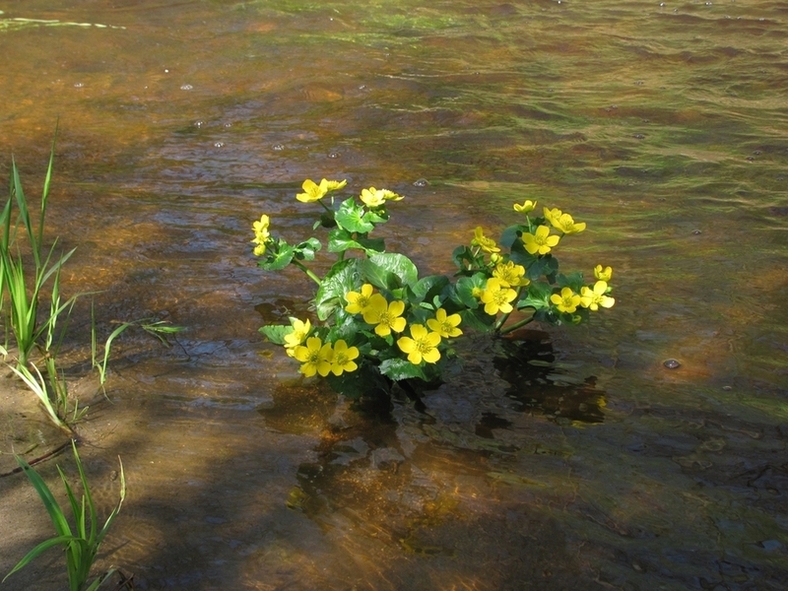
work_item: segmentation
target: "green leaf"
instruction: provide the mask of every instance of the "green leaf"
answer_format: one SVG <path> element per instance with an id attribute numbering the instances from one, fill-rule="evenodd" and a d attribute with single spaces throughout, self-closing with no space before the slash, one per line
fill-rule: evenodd
<path id="1" fill-rule="evenodd" d="M 462 328 L 468 327 L 481 332 L 486 332 L 491 329 L 496 319 L 497 318 L 486 313 L 482 307 L 475 309 L 468 309 L 460 312 L 462 319 Z"/>
<path id="2" fill-rule="evenodd" d="M 380 373 L 394 381 L 398 381 L 411 378 L 417 378 L 426 381 L 426 376 L 421 366 L 412 363 L 406 359 L 398 358 L 391 358 L 382 362 L 380 366 Z"/>
<path id="3" fill-rule="evenodd" d="M 73 537 L 71 530 L 65 515 L 48 487 L 41 477 L 21 458 L 17 456 L 17 461 L 35 489 L 42 501 L 52 521 L 58 536 L 65 537 Z"/>
<path id="4" fill-rule="evenodd" d="M 300 260 L 310 261 L 315 259 L 315 253 L 321 249 L 322 245 L 318 239 L 314 237 L 310 237 L 309 239 L 299 244 L 295 247 L 296 253 L 296 257 Z"/>
<path id="5" fill-rule="evenodd" d="M 354 238 L 352 233 L 339 227 L 330 232 L 329 237 L 328 252 L 343 252 L 350 249 L 359 249 L 364 251 L 368 254 L 382 253 L 385 249 L 385 243 L 383 239 L 372 239 L 362 236 L 358 236 Z"/>
<path id="6" fill-rule="evenodd" d="M 350 399 L 358 399 L 362 397 L 389 396 L 391 383 L 379 373 L 376 367 L 363 362 L 356 371 L 337 376 L 330 374 L 325 378 L 327 382 L 334 391 Z"/>
<path id="7" fill-rule="evenodd" d="M 479 302 L 473 294 L 474 290 L 484 289 L 487 279 L 485 275 L 481 273 L 477 273 L 470 277 L 462 277 L 458 279 L 455 290 L 455 294 L 461 304 L 470 309 L 475 309 L 479 307 Z"/>
<path id="8" fill-rule="evenodd" d="M 359 269 L 362 276 L 365 281 L 382 290 L 392 291 L 401 287 L 400 279 L 397 275 L 376 264 L 369 259 L 359 261 Z"/>
<path id="9" fill-rule="evenodd" d="M 412 285 L 412 291 L 416 299 L 416 303 L 424 301 L 432 301 L 435 296 L 441 295 L 445 287 L 450 284 L 450 280 L 445 275 L 432 275 L 421 279 Z"/>
<path id="10" fill-rule="evenodd" d="M 71 535 L 64 535 L 51 538 L 40 543 L 26 554 L 1 581 L 3 582 L 13 574 L 21 569 L 45 551 L 52 547 L 60 545 L 66 545 L 70 542 L 77 539 Z"/>
<path id="11" fill-rule="evenodd" d="M 318 318 L 323 322 L 339 307 L 344 307 L 344 295 L 348 292 L 354 290 L 359 284 L 360 280 L 359 263 L 358 259 L 353 258 L 341 260 L 334 264 L 323 279 L 315 297 L 315 302 Z"/>
<path id="12" fill-rule="evenodd" d="M 366 222 L 375 224 L 386 223 L 390 218 L 388 212 L 384 209 L 372 209 L 366 212 L 362 219 Z"/>
<path id="13" fill-rule="evenodd" d="M 522 234 L 528 229 L 521 225 L 513 225 L 506 228 L 503 232 L 500 239 L 499 244 L 504 247 L 511 249 L 515 243 L 519 240 Z"/>
<path id="14" fill-rule="evenodd" d="M 339 226 L 351 232 L 368 233 L 374 229 L 374 224 L 364 219 L 365 209 L 357 203 L 354 198 L 350 198 L 342 202 L 335 216 L 335 220 Z"/>
<path id="15" fill-rule="evenodd" d="M 395 274 L 399 279 L 399 285 L 394 286 L 394 288 L 407 285 L 413 286 L 418 280 L 418 269 L 414 263 L 407 257 L 399 253 L 381 253 L 372 256 L 369 260 L 386 271 Z"/>
<path id="16" fill-rule="evenodd" d="M 313 230 L 321 226 L 325 228 L 335 228 L 337 225 L 335 219 L 335 212 L 323 211 L 321 215 L 320 220 L 313 225 Z"/>
<path id="17" fill-rule="evenodd" d="M 570 287 L 575 293 L 580 293 L 581 289 L 585 284 L 582 273 L 576 271 L 566 275 L 562 274 L 558 275 L 557 280 L 558 287 Z"/>
<path id="18" fill-rule="evenodd" d="M 354 315 L 347 312 L 342 308 L 337 308 L 334 317 L 335 322 L 326 335 L 325 342 L 335 343 L 337 340 L 342 339 L 350 346 L 357 345 L 358 337 L 362 334 L 361 329 L 369 326 Z"/>
<path id="19" fill-rule="evenodd" d="M 525 249 L 522 241 L 519 239 L 513 242 L 511 246 L 510 260 L 526 268 L 527 272 L 531 268 L 538 259 L 538 256 L 528 253 Z M 527 277 L 534 279 L 539 277 L 539 273 L 532 277 L 531 275 L 527 273 Z"/>
<path id="20" fill-rule="evenodd" d="M 550 308 L 550 296 L 552 293 L 552 286 L 543 282 L 532 282 L 528 287 L 525 296 L 517 302 L 517 308 L 520 309 L 531 307 L 538 311 L 544 308 Z"/>
<path id="21" fill-rule="evenodd" d="M 471 250 L 468 246 L 459 246 L 452 252 L 452 259 L 457 266 L 461 271 L 465 271 L 468 265 L 473 265 L 475 259 Z"/>
<path id="22" fill-rule="evenodd" d="M 286 267 L 292 260 L 296 253 L 296 247 L 289 245 L 281 239 L 279 243 L 275 248 L 275 252 L 273 252 L 267 257 L 258 262 L 259 267 L 267 271 L 277 271 Z"/>
<path id="23" fill-rule="evenodd" d="M 284 336 L 293 332 L 293 327 L 290 325 L 267 325 L 260 328 L 259 331 L 267 337 L 270 342 L 279 345 L 285 345 Z"/>

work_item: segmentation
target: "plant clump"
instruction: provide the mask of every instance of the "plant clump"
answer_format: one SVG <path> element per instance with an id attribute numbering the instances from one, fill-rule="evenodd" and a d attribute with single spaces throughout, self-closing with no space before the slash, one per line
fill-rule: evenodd
<path id="1" fill-rule="evenodd" d="M 536 201 L 528 200 L 512 205 L 520 220 L 504 229 L 497 242 L 480 226 L 474 229 L 467 245 L 457 246 L 451 255 L 458 271 L 451 277 L 444 275 L 422 276 L 413 261 L 403 253 L 386 251 L 384 239 L 371 237 L 376 227 L 390 221 L 389 206 L 404 198 L 393 191 L 368 187 L 355 196 L 340 199 L 336 195 L 348 182 L 323 179 L 318 183 L 307 179 L 296 198 L 300 203 L 320 205 L 319 216 L 312 228 L 327 230 L 327 252 L 336 254 L 336 260 L 321 278 L 309 265 L 324 245 L 315 235 L 293 245 L 272 232 L 272 218 L 266 214 L 253 223 L 253 253 L 264 271 L 280 271 L 291 265 L 303 271 L 316 285 L 313 307 L 316 318 L 291 318 L 288 325 L 268 324 L 259 329 L 272 342 L 284 346 L 287 355 L 299 362 L 302 375 L 324 377 L 335 390 L 354 399 L 380 390 L 388 393 L 393 383 L 400 383 L 412 392 L 412 383 L 435 384 L 457 368 L 458 361 L 452 343 L 468 329 L 502 335 L 536 320 L 556 325 L 585 323 L 593 312 L 612 307 L 612 267 L 595 266 L 593 281 L 587 282 L 581 272 L 561 273 L 553 250 L 587 228 L 561 209 L 544 207 L 538 216 Z"/>

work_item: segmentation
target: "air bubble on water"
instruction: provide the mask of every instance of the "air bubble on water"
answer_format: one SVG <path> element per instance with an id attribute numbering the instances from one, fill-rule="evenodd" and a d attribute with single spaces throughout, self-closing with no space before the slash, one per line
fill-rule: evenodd
<path id="1" fill-rule="evenodd" d="M 85 85 L 81 82 L 77 82 L 72 85 L 76 88 L 83 88 L 84 86 Z"/>
<path id="2" fill-rule="evenodd" d="M 224 125 L 225 128 L 230 128 L 234 125 L 230 122 L 226 123 Z"/>
<path id="3" fill-rule="evenodd" d="M 164 73 L 169 73 L 170 70 L 168 69 L 164 69 Z"/>
<path id="4" fill-rule="evenodd" d="M 677 360 L 672 358 L 664 361 L 663 364 L 667 369 L 675 369 L 679 368 L 682 364 Z"/>
<path id="5" fill-rule="evenodd" d="M 193 125 L 197 128 L 201 128 L 205 126 L 205 122 L 201 120 L 197 120 L 199 121 L 195 121 Z"/>
<path id="6" fill-rule="evenodd" d="M 216 141 L 213 145 L 217 148 L 222 148 L 225 146 L 225 142 L 220 141 Z"/>
<path id="7" fill-rule="evenodd" d="M 272 149 L 275 151 L 282 151 L 286 148 L 285 147 L 283 144 L 279 143 L 272 145 Z"/>
<path id="8" fill-rule="evenodd" d="M 421 178 L 413 182 L 413 186 L 418 187 L 425 187 L 429 185 L 429 183 L 427 179 Z"/>
<path id="9" fill-rule="evenodd" d="M 332 152 L 328 153 L 328 158 L 332 159 L 336 159 L 340 157 L 340 154 L 337 152 Z"/>
<path id="10" fill-rule="evenodd" d="M 702 234 L 702 231 L 700 229 L 696 229 L 692 231 L 693 236 L 694 235 L 698 235 Z"/>
<path id="11" fill-rule="evenodd" d="M 189 91 L 193 89 L 193 86 L 190 84 L 184 84 L 180 86 L 180 89 L 185 91 Z"/>

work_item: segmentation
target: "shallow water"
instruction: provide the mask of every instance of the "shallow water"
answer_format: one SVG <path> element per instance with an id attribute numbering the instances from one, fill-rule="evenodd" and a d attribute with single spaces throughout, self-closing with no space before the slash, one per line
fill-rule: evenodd
<path id="1" fill-rule="evenodd" d="M 33 195 L 41 179 L 57 117 L 60 125 L 49 232 L 77 251 L 68 264 L 65 289 L 95 291 L 96 315 L 106 323 L 155 315 L 187 327 L 169 350 L 132 333 L 119 340 L 106 403 L 95 405 L 80 428 L 102 501 L 109 507 L 118 484 L 109 475 L 122 455 L 130 494 L 101 560 L 133 573 L 140 589 L 784 589 L 788 584 L 787 342 L 785 297 L 788 232 L 787 10 L 781 2 L 421 2 L 71 2 L 0 2 L 0 137 L 2 178 L 13 154 Z M 317 384 L 299 379 L 295 365 L 256 333 L 260 323 L 307 310 L 310 285 L 296 273 L 262 274 L 248 253 L 251 221 L 268 212 L 288 237 L 306 235 L 313 219 L 293 198 L 304 178 L 347 178 L 355 191 L 373 184 L 405 194 L 386 229 L 389 248 L 407 248 L 424 271 L 449 271 L 449 253 L 481 224 L 493 235 L 510 222 L 511 202 L 531 197 L 571 212 L 590 226 L 559 257 L 588 274 L 596 263 L 614 266 L 617 305 L 586 327 L 526 333 L 517 343 L 471 342 L 464 375 L 426 397 L 424 412 L 399 399 L 388 416 L 354 410 Z M 84 299 L 73 320 L 66 369 L 77 379 L 89 369 L 89 307 Z M 0 478 L 5 503 L 26 485 L 18 478 Z M 30 545 L 4 550 L 0 565 L 6 570 Z"/>

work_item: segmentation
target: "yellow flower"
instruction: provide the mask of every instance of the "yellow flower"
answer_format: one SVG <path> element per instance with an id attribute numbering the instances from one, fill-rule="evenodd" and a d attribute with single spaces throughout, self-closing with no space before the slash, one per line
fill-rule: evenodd
<path id="1" fill-rule="evenodd" d="M 266 250 L 266 245 L 270 238 L 269 228 L 270 220 L 269 216 L 264 214 L 259 221 L 253 222 L 253 229 L 255 236 L 251 242 L 255 244 L 254 253 L 255 256 L 262 256 Z"/>
<path id="2" fill-rule="evenodd" d="M 501 249 L 497 245 L 495 241 L 485 236 L 484 235 L 482 227 L 479 226 L 474 229 L 474 237 L 471 242 L 471 244 L 479 247 L 484 251 L 488 253 L 498 253 Z"/>
<path id="3" fill-rule="evenodd" d="M 323 198 L 329 192 L 329 181 L 322 179 L 319 185 L 307 178 L 302 185 L 302 188 L 305 192 L 296 195 L 296 199 L 304 203 L 315 202 Z"/>
<path id="4" fill-rule="evenodd" d="M 550 231 L 549 226 L 541 225 L 536 229 L 535 234 L 526 233 L 522 235 L 522 239 L 526 250 L 531 254 L 535 254 L 544 255 L 550 252 L 552 248 L 558 244 L 560 237 L 556 235 L 550 236 Z"/>
<path id="5" fill-rule="evenodd" d="M 612 307 L 615 303 L 615 298 L 605 295 L 607 291 L 608 286 L 606 281 L 600 280 L 595 283 L 593 289 L 585 286 L 581 290 L 581 297 L 580 304 L 584 307 L 588 308 L 593 311 L 597 311 L 599 306 L 606 308 Z"/>
<path id="6" fill-rule="evenodd" d="M 447 338 L 456 337 L 462 334 L 461 330 L 456 327 L 461 323 L 461 316 L 455 313 L 447 316 L 447 312 L 441 307 L 436 310 L 435 318 L 427 320 L 427 325 L 431 331 L 438 333 L 443 338 Z"/>
<path id="7" fill-rule="evenodd" d="M 256 237 L 250 242 L 260 245 L 266 243 L 270 237 L 270 234 L 268 229 L 270 224 L 270 220 L 269 216 L 264 214 L 259 221 L 253 222 L 253 230 Z"/>
<path id="8" fill-rule="evenodd" d="M 392 331 L 397 332 L 401 332 L 405 329 L 406 323 L 406 319 L 401 317 L 405 307 L 405 303 L 399 300 L 395 300 L 389 304 L 385 298 L 380 294 L 375 294 L 370 299 L 369 305 L 363 314 L 364 322 L 375 325 L 375 333 L 382 337 L 390 335 Z"/>
<path id="9" fill-rule="evenodd" d="M 517 297 L 517 292 L 508 286 L 503 284 L 500 279 L 494 277 L 487 280 L 486 285 L 481 297 L 481 301 L 485 304 L 484 310 L 487 314 L 495 316 L 499 311 L 505 313 L 510 313 L 513 309 L 511 302 Z"/>
<path id="10" fill-rule="evenodd" d="M 436 332 L 429 331 L 423 325 L 415 324 L 410 327 L 411 337 L 403 336 L 397 340 L 398 347 L 407 355 L 410 362 L 416 365 L 421 364 L 422 360 L 428 363 L 436 363 L 440 358 L 440 352 L 437 348 L 441 340 L 441 336 Z"/>
<path id="11" fill-rule="evenodd" d="M 601 264 L 594 267 L 594 274 L 597 279 L 602 281 L 609 282 L 612 277 L 613 272 L 612 267 L 608 266 L 603 269 Z"/>
<path id="12" fill-rule="evenodd" d="M 565 234 L 575 234 L 581 232 L 586 228 L 586 222 L 575 223 L 571 215 L 567 213 L 564 213 L 557 217 L 554 217 L 550 220 L 553 226 Z"/>
<path id="13" fill-rule="evenodd" d="M 361 193 L 360 198 L 365 205 L 372 209 L 382 207 L 386 201 L 386 190 L 378 190 L 371 186 L 369 189 L 363 189 Z"/>
<path id="14" fill-rule="evenodd" d="M 352 314 L 362 314 L 369 308 L 370 302 L 372 296 L 373 288 L 371 284 L 363 284 L 360 292 L 351 291 L 344 296 L 349 305 L 345 307 L 346 311 Z"/>
<path id="15" fill-rule="evenodd" d="M 537 204 L 537 201 L 526 200 L 522 205 L 518 204 L 514 204 L 513 209 L 517 212 L 526 214 L 534 210 Z"/>
<path id="16" fill-rule="evenodd" d="M 557 308 L 560 312 L 571 313 L 575 312 L 578 306 L 581 302 L 581 297 L 577 294 L 569 287 L 563 287 L 560 294 L 552 294 L 550 300 Z"/>
<path id="17" fill-rule="evenodd" d="M 303 364 L 299 370 L 305 377 L 313 377 L 316 373 L 323 377 L 327 376 L 331 370 L 332 350 L 330 343 L 322 344 L 321 338 L 315 337 L 309 337 L 306 342 L 306 346 L 298 346 L 294 348 L 294 357 Z"/>
<path id="18" fill-rule="evenodd" d="M 560 218 L 563 212 L 559 208 L 550 209 L 544 206 L 543 210 L 545 219 L 553 224 L 553 220 Z"/>
<path id="19" fill-rule="evenodd" d="M 492 273 L 493 277 L 499 279 L 501 283 L 512 287 L 525 286 L 529 284 L 530 280 L 524 277 L 525 273 L 525 268 L 520 265 L 516 265 L 513 261 L 509 261 L 506 263 L 501 263 L 496 266 Z"/>
<path id="20" fill-rule="evenodd" d="M 293 358 L 294 354 L 294 348 L 302 344 L 306 339 L 312 329 L 310 320 L 303 321 L 296 319 L 292 319 L 291 322 L 293 329 L 291 333 L 284 335 L 285 347 L 287 355 Z"/>
<path id="21" fill-rule="evenodd" d="M 356 370 L 358 366 L 354 361 L 359 355 L 359 350 L 355 347 L 348 347 L 344 340 L 340 339 L 334 343 L 332 360 L 331 361 L 331 371 L 334 375 L 339 376 L 344 372 L 351 372 Z"/>
<path id="22" fill-rule="evenodd" d="M 390 201 L 399 201 L 405 198 L 402 196 L 389 190 L 384 189 L 383 192 L 383 196 L 385 200 Z"/>
<path id="23" fill-rule="evenodd" d="M 326 187 L 328 192 L 339 190 L 343 188 L 347 185 L 347 180 L 338 181 L 332 180 L 327 180 L 323 179 L 326 183 Z M 322 180 L 321 182 L 322 185 Z"/>

